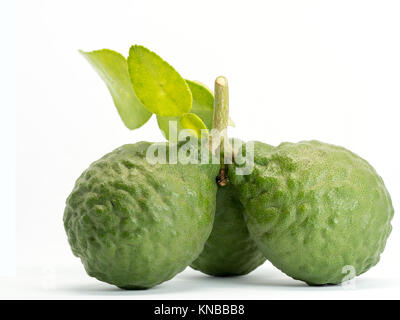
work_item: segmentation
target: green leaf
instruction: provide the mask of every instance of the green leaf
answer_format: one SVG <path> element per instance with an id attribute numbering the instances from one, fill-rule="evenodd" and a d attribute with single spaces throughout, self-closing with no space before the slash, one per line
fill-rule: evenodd
<path id="1" fill-rule="evenodd" d="M 143 46 L 135 45 L 130 48 L 128 60 L 128 67 L 132 85 L 137 96 L 148 110 L 160 116 L 180 116 L 190 111 L 192 106 L 192 98 L 190 89 L 185 81 L 174 68 L 156 54 Z"/>
<path id="2" fill-rule="evenodd" d="M 195 81 L 186 80 L 192 93 L 193 99 L 191 113 L 193 113 L 200 117 L 209 130 L 212 128 L 213 108 L 214 97 L 212 91 L 203 84 L 199 82 Z"/>
<path id="3" fill-rule="evenodd" d="M 167 140 L 171 140 L 169 139 L 174 137 L 170 137 L 169 133 L 169 125 L 170 121 L 174 121 L 176 122 L 177 134 L 183 129 L 181 125 L 180 124 L 180 117 L 165 117 L 157 115 L 157 122 L 160 129 Z"/>
<path id="4" fill-rule="evenodd" d="M 214 101 L 213 93 L 204 85 L 199 82 L 195 81 L 186 80 L 192 94 L 192 108 L 190 112 L 198 116 L 202 121 L 207 128 L 210 129 L 212 128 L 213 107 L 213 99 Z M 177 121 L 177 128 L 178 132 L 183 129 L 180 123 L 180 117 L 164 117 L 157 115 L 157 120 L 159 127 L 163 133 L 165 137 L 169 140 L 169 120 Z"/>
<path id="5" fill-rule="evenodd" d="M 135 129 L 140 127 L 148 121 L 152 114 L 146 109 L 136 96 L 131 83 L 128 71 L 128 67 L 126 59 L 120 54 L 114 51 L 106 49 L 89 52 L 79 51 L 88 61 L 103 80 L 107 86 L 112 96 L 115 105 L 123 122 L 130 129 Z"/>
<path id="6" fill-rule="evenodd" d="M 207 135 L 208 133 L 207 128 L 203 121 L 195 114 L 191 113 L 187 113 L 180 117 L 167 117 L 157 116 L 157 120 L 159 127 L 166 139 L 170 141 L 174 141 L 179 136 L 179 132 L 184 129 L 188 129 L 193 131 L 194 135 L 196 135 L 199 139 L 201 136 L 201 130 L 203 129 L 207 130 Z M 169 128 L 170 124 L 170 121 L 175 121 L 177 131 L 175 135 L 173 125 L 170 132 Z M 173 136 L 169 136 L 172 132 Z"/>
<path id="7" fill-rule="evenodd" d="M 188 114 L 183 115 L 180 119 L 179 123 L 183 129 L 187 129 L 191 130 L 199 139 L 201 136 L 201 130 L 206 130 L 208 135 L 208 131 L 206 126 L 202 120 L 196 114 L 192 113 L 188 113 Z"/>

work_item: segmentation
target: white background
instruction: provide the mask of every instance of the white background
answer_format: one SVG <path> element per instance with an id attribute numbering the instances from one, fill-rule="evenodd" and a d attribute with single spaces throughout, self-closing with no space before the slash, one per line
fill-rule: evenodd
<path id="1" fill-rule="evenodd" d="M 0 55 L 0 103 L 1 107 L 0 124 L 0 140 L 2 152 L 2 156 L 0 162 L 0 198 L 2 205 L 0 212 L 0 254 L 2 258 L 0 265 L 0 275 L 15 275 L 16 269 L 16 217 L 15 213 L 16 201 L 16 187 L 15 183 L 16 159 L 16 112 L 15 107 L 16 85 L 16 76 L 15 72 L 16 62 L 15 52 L 14 50 L 16 41 L 15 26 L 15 4 L 11 2 L 2 2 L 0 4 L 0 37 L 1 41 L 0 48 L 2 49 Z"/>
<path id="2" fill-rule="evenodd" d="M 188 269 L 174 279 L 148 291 L 122 291 L 87 276 L 79 260 L 72 255 L 68 245 L 62 222 L 65 199 L 72 189 L 75 180 L 90 163 L 122 144 L 144 140 L 163 140 L 153 119 L 139 130 L 130 131 L 123 126 L 105 86 L 78 51 L 110 48 L 127 55 L 130 45 L 141 44 L 155 51 L 174 66 L 186 78 L 200 81 L 211 87 L 216 76 L 227 75 L 230 85 L 231 116 L 238 126 L 230 131 L 230 135 L 246 140 L 259 140 L 275 145 L 281 142 L 314 139 L 345 146 L 368 160 L 383 178 L 392 196 L 395 209 L 400 207 L 399 141 L 400 89 L 400 1 L 105 1 L 28 1 L 17 1 L 16 71 L 17 86 L 17 276 L 1 277 L 0 298 L 123 298 L 138 299 L 221 298 L 288 299 L 329 298 L 400 298 L 400 243 L 399 214 L 394 214 L 392 234 L 379 264 L 356 280 L 355 287 L 346 289 L 340 286 L 311 288 L 286 276 L 267 263 L 248 276 L 231 279 L 216 279 Z"/>

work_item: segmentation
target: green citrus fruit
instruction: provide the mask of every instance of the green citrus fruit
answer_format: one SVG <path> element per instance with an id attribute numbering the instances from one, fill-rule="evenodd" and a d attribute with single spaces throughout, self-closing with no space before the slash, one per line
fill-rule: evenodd
<path id="1" fill-rule="evenodd" d="M 175 275 L 185 269 L 202 251 L 205 242 L 211 233 L 215 209 L 215 202 L 217 189 L 215 178 L 219 169 L 218 165 L 151 164 L 146 158 L 147 149 L 151 144 L 145 141 L 130 145 L 124 145 L 95 162 L 79 177 L 72 192 L 65 203 L 64 224 L 73 253 L 80 258 L 88 274 L 100 280 L 125 289 L 139 289 L 148 288 L 170 279 Z"/>
<path id="2" fill-rule="evenodd" d="M 250 232 L 264 255 L 279 269 L 292 277 L 316 285 L 341 283 L 351 269 L 354 276 L 364 273 L 378 262 L 391 230 L 390 222 L 394 212 L 389 194 L 381 178 L 366 161 L 344 148 L 315 141 L 307 141 L 298 143 L 284 143 L 273 149 L 262 143 L 255 143 L 254 171 L 248 176 L 235 175 L 235 170 L 229 170 L 231 180 L 236 187 L 241 201 L 246 209 L 245 218 Z"/>
<path id="3" fill-rule="evenodd" d="M 249 273 L 260 265 L 265 261 L 265 257 L 258 249 L 255 242 L 251 238 L 243 217 L 244 209 L 231 185 L 226 186 L 218 188 L 216 210 L 214 224 L 211 234 L 204 247 L 204 249 L 200 255 L 191 265 L 191 267 L 204 273 L 215 276 L 228 276 L 243 275 Z"/>

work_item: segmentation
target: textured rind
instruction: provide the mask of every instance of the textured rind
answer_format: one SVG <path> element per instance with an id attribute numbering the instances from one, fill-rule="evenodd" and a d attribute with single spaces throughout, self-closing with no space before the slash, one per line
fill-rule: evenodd
<path id="1" fill-rule="evenodd" d="M 207 241 L 201 254 L 191 265 L 191 267 L 204 273 L 215 276 L 230 276 L 243 275 L 252 271 L 260 265 L 266 260 L 264 256 L 258 249 L 256 244 L 250 235 L 243 217 L 244 208 L 238 198 L 232 186 L 218 187 L 217 198 L 217 204 L 213 229 L 210 236 Z"/>
<path id="2" fill-rule="evenodd" d="M 73 253 L 80 258 L 88 274 L 100 280 L 125 289 L 137 289 L 148 288 L 170 279 L 183 270 L 199 255 L 211 231 L 215 209 L 215 202 L 217 187 L 214 180 L 218 172 L 218 166 L 210 165 L 150 164 L 145 158 L 149 142 L 140 142 L 135 144 L 122 146 L 92 164 L 78 179 L 72 192 L 67 200 L 64 215 L 64 224 Z"/>
<path id="3" fill-rule="evenodd" d="M 342 269 L 346 266 L 354 267 L 356 275 L 364 273 L 378 262 L 391 230 L 390 222 L 394 212 L 389 194 L 381 178 L 366 161 L 344 148 L 315 141 L 306 141 L 297 143 L 283 143 L 274 149 L 260 142 L 255 142 L 255 166 L 251 175 L 237 177 L 231 169 L 231 179 L 238 190 L 240 198 L 247 210 L 245 218 L 250 232 L 256 241 L 260 249 L 275 266 L 291 277 L 316 285 L 341 283 L 350 269 Z"/>

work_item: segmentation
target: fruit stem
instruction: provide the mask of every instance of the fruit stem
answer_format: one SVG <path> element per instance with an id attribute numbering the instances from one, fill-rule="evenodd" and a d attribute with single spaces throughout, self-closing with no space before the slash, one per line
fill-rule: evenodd
<path id="1" fill-rule="evenodd" d="M 212 147 L 212 151 L 215 152 L 220 148 L 220 158 L 221 168 L 217 180 L 218 185 L 223 186 L 227 185 L 226 169 L 225 162 L 224 164 L 225 153 L 231 153 L 232 149 L 229 142 L 227 134 L 227 129 L 229 122 L 229 93 L 228 82 L 226 78 L 222 76 L 218 76 L 215 81 L 214 96 L 214 107 L 212 128 L 212 132 L 210 136 L 210 146 Z"/>
<path id="2" fill-rule="evenodd" d="M 213 120 L 212 127 L 213 129 L 217 129 L 220 133 L 227 128 L 229 119 L 229 93 L 228 82 L 226 78 L 222 76 L 220 76 L 215 79 L 214 98 Z"/>

